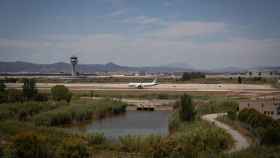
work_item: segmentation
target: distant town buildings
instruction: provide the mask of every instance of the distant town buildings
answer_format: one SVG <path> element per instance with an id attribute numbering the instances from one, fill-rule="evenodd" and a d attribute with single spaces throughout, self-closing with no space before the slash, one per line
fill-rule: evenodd
<path id="1" fill-rule="evenodd" d="M 260 100 L 255 100 L 241 101 L 239 104 L 239 111 L 240 111 L 246 108 L 249 109 L 254 109 L 259 112 L 267 116 L 269 116 L 276 120 L 279 119 L 280 119 L 280 99 L 277 99 L 273 98 L 275 99 L 264 100 L 266 99 Z"/>
<path id="2" fill-rule="evenodd" d="M 236 78 L 240 77 L 245 78 L 272 78 L 279 79 L 280 77 L 280 72 L 278 71 L 268 71 L 264 70 L 262 71 L 250 71 L 239 73 L 226 73 L 212 74 L 208 74 L 207 73 L 206 78 Z"/>
<path id="3" fill-rule="evenodd" d="M 276 71 L 250 71 L 245 74 L 246 76 L 246 77 L 250 78 L 250 77 L 254 78 L 256 77 L 271 78 L 278 78 L 280 75 L 280 73 Z"/>

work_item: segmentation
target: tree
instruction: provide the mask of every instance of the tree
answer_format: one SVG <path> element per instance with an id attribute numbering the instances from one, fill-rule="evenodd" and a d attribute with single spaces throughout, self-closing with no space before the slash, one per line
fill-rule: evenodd
<path id="1" fill-rule="evenodd" d="M 186 73 L 183 73 L 182 78 L 183 81 L 190 80 L 191 78 L 190 74 L 188 72 L 184 72 Z"/>
<path id="2" fill-rule="evenodd" d="M 5 92 L 6 88 L 6 86 L 3 80 L 0 80 L 0 92 Z"/>
<path id="3" fill-rule="evenodd" d="M 38 92 L 36 87 L 36 83 L 34 79 L 25 79 L 23 80 L 24 84 L 22 88 L 23 90 L 23 95 L 26 100 L 28 100 L 32 99 L 36 96 Z"/>
<path id="4" fill-rule="evenodd" d="M 252 72 L 249 72 L 249 76 L 251 77 L 252 76 Z"/>
<path id="5" fill-rule="evenodd" d="M 181 96 L 179 107 L 179 114 L 180 120 L 185 121 L 191 121 L 195 119 L 196 112 L 192 102 L 192 97 L 188 95 L 184 94 L 185 95 Z"/>
<path id="6" fill-rule="evenodd" d="M 55 101 L 59 101 L 64 100 L 68 102 L 68 103 L 70 102 L 72 97 L 72 93 L 70 92 L 68 88 L 63 85 L 57 85 L 53 87 L 52 86 L 51 92 L 52 96 Z"/>
<path id="7" fill-rule="evenodd" d="M 242 79 L 239 75 L 238 79 L 238 83 L 241 84 L 242 83 Z"/>
<path id="8" fill-rule="evenodd" d="M 278 127 L 270 127 L 265 130 L 261 141 L 263 144 L 274 145 L 280 144 L 280 132 L 279 134 L 280 127 L 276 128 Z"/>
<path id="9" fill-rule="evenodd" d="M 3 80 L 0 80 L 0 103 L 3 103 L 7 101 L 7 94 L 6 89 L 6 85 L 5 85 Z"/>
<path id="10" fill-rule="evenodd" d="M 201 78 L 205 78 L 205 74 L 204 74 L 200 72 L 189 72 L 191 73 L 187 72 L 184 72 L 182 76 L 182 80 L 184 81 L 194 79 Z"/>

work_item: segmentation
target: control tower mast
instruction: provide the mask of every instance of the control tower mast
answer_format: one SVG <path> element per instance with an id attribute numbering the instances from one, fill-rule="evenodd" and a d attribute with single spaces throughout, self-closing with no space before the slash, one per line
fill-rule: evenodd
<path id="1" fill-rule="evenodd" d="M 72 76 L 77 76 L 76 67 L 76 66 L 78 63 L 78 57 L 74 56 L 71 56 L 70 59 L 70 61 L 72 65 Z"/>

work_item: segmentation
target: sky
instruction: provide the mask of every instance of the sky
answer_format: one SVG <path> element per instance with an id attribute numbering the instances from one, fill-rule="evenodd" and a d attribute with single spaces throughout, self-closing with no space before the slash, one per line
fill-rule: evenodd
<path id="1" fill-rule="evenodd" d="M 192 67 L 205 69 L 231 67 L 279 66 L 280 56 L 280 0 L 274 0 L 147 0 L 20 0 L 0 0 L 0 61 L 23 61 L 41 63 L 69 62 L 69 57 L 75 55 L 79 57 L 79 62 L 86 64 L 98 64 L 113 62 L 121 65 L 134 66 L 156 66 L 177 63 L 189 65 Z"/>

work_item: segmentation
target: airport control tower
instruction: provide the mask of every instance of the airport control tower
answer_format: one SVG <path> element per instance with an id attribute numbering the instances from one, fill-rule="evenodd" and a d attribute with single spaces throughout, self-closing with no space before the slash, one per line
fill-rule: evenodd
<path id="1" fill-rule="evenodd" d="M 76 66 L 78 63 L 78 57 L 74 56 L 71 56 L 70 59 L 70 61 L 72 65 L 72 76 L 77 76 L 76 67 Z"/>

